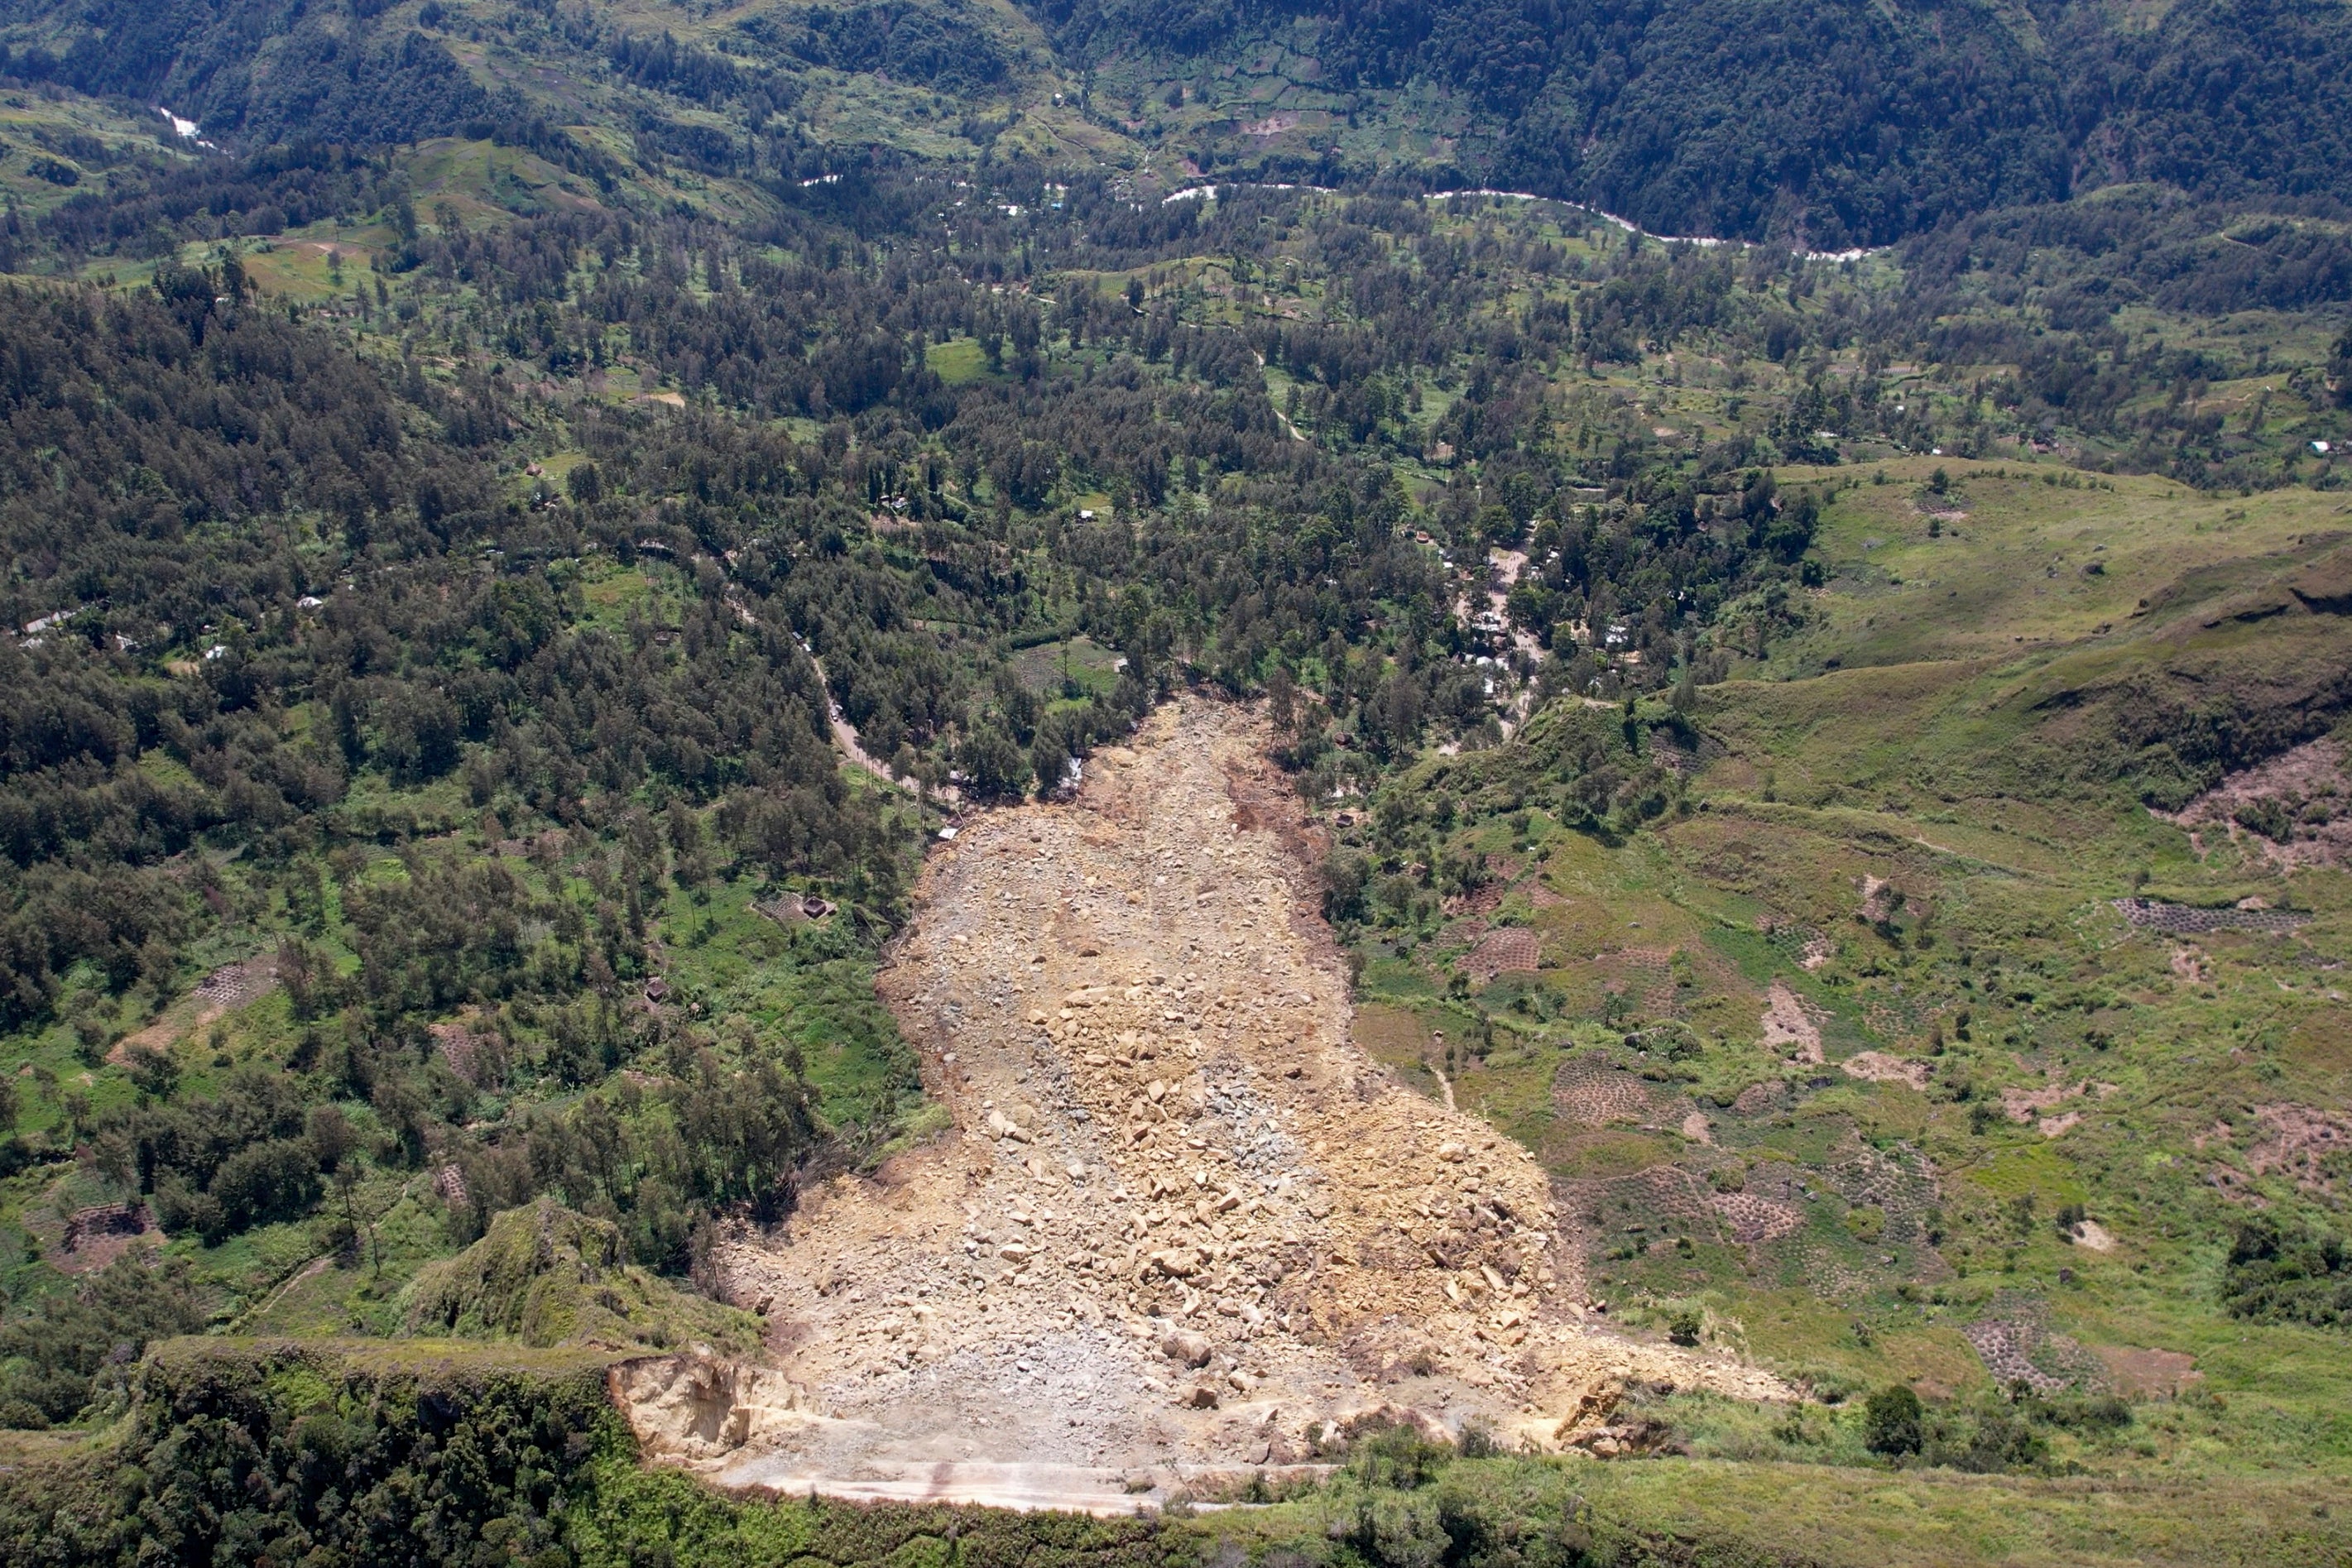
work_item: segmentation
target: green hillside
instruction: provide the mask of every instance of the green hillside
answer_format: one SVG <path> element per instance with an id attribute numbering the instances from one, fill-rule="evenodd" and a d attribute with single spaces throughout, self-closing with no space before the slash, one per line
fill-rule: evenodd
<path id="1" fill-rule="evenodd" d="M 2119 183 L 2155 182 L 2208 198 L 2338 214 L 2348 194 L 2344 124 L 2352 37 L 2342 9 L 2231 0 L 2162 7 L 1716 4 L 1666 8 L 1624 0 L 1528 6 L 1475 0 L 1355 5 L 894 1 L 843 6 L 430 3 L 287 8 L 248 0 L 63 6 L 24 0 L 3 25 L 16 76 L 147 106 L 160 101 L 231 146 L 303 139 L 404 142 L 533 116 L 555 124 L 613 121 L 698 168 L 756 165 L 761 141 L 890 147 L 930 158 L 995 150 L 1109 161 L 1160 175 L 1505 187 L 1588 202 L 1661 232 L 1801 239 L 1822 250 L 1886 243 L 1989 209 L 2057 202 Z"/>
<path id="2" fill-rule="evenodd" d="M 2352 1376 L 2346 849 L 2352 814 L 2352 274 L 2340 6 L 1118 5 L 41 3 L 0 9 L 0 1530 L 40 1563 L 127 1562 L 151 1536 L 182 1561 L 900 1562 L 1088 1556 L 1166 1562 L 2312 1562 L 2343 1551 Z M 715 1248 L 946 1126 L 875 980 L 942 825 L 1035 798 L 1181 690 L 1264 705 L 1283 777 L 1324 835 L 1323 907 L 1356 978 L 1356 1040 L 1406 1082 L 1488 1117 L 1551 1174 L 1599 1322 L 1626 1335 L 1748 1357 L 1806 1395 L 1790 1407 L 1632 1389 L 1621 1457 L 1498 1455 L 1368 1428 L 1317 1486 L 1259 1479 L 1232 1511 L 1102 1521 L 722 1498 L 637 1461 L 594 1375 L 622 1354 L 764 1354 L 756 1321 L 703 1296 Z"/>

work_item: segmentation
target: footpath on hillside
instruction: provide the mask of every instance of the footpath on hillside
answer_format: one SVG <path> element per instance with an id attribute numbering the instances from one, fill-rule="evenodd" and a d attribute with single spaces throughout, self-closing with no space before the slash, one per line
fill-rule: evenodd
<path id="1" fill-rule="evenodd" d="M 811 1193 L 787 1225 L 729 1237 L 713 1260 L 727 1295 L 768 1319 L 772 1366 L 730 1365 L 691 1354 L 617 1370 L 614 1388 L 649 1448 L 730 1487 L 1110 1511 L 1253 1468 L 1312 1461 L 1320 1437 L 1371 1415 L 1457 1431 L 1477 1421 L 1506 1444 L 1558 1447 L 1601 1425 L 1631 1379 L 1759 1398 L 1788 1396 L 1770 1376 L 1729 1362 L 1635 1343 L 1585 1323 L 1581 1280 L 1543 1172 L 1517 1144 L 1400 1085 L 1351 1042 L 1346 974 L 1316 908 L 1312 836 L 1249 711 L 1192 697 L 1160 709 L 1129 746 L 1098 752 L 1078 797 L 979 817 L 925 869 L 912 924 L 880 982 L 954 1128 L 870 1176 L 845 1176 Z"/>

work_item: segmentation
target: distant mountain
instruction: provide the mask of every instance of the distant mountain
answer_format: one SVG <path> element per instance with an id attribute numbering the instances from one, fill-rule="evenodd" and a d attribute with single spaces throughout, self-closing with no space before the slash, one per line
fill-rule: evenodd
<path id="1" fill-rule="evenodd" d="M 2284 197 L 2336 208 L 2352 199 L 2352 25 L 2343 5 L 2269 0 L 2194 0 L 2126 24 L 2100 5 L 1874 0 L 1034 0 L 1033 9 L 1064 54 L 1104 71 L 1229 72 L 1263 80 L 1283 69 L 1334 101 L 1334 124 L 1360 126 L 1367 113 L 1410 114 L 1438 103 L 1461 114 L 1454 170 L 1463 179 L 1593 201 L 1656 231 L 1746 236 L 1801 235 L 1822 246 L 1885 242 L 1958 213 L 2055 198 L 2122 179 L 2170 181 L 2200 194 Z"/>
<path id="2" fill-rule="evenodd" d="M 2160 11 L 1994 0 L 1028 0 L 1023 12 L 954 0 L 621 13 L 593 4 L 386 5 L 381 0 L 16 0 L 0 7 L 6 74 L 169 107 L 226 142 L 414 141 L 538 99 L 558 122 L 633 118 L 596 97 L 596 84 L 649 89 L 750 125 L 792 109 L 805 87 L 866 80 L 888 90 L 832 135 L 897 136 L 961 120 L 966 146 L 988 145 L 998 122 L 972 118 L 1028 108 L 1094 124 L 1076 140 L 1098 152 L 1161 150 L 1160 167 L 1322 183 L 1497 185 L 1590 202 L 1657 232 L 1801 240 L 1821 249 L 1886 243 L 1963 215 L 2138 180 L 2330 216 L 2352 210 L 2352 22 L 2338 0 L 2187 0 Z"/>
<path id="3" fill-rule="evenodd" d="M 314 138 L 347 142 L 400 142 L 449 132 L 485 111 L 489 97 L 438 38 L 392 18 L 382 0 L 312 5 L 291 0 L 88 0 L 65 6 L 21 0 L 0 14 L 30 34 L 11 54 L 9 74 L 55 81 L 89 94 L 133 99 L 199 122 L 210 136 L 257 145 Z"/>

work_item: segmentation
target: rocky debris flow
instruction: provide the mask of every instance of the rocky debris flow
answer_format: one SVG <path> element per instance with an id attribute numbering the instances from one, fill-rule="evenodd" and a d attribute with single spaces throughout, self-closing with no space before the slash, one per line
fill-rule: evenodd
<path id="1" fill-rule="evenodd" d="M 801 1391 L 779 1372 L 716 1360 L 704 1354 L 687 1354 L 618 1363 L 607 1372 L 608 1390 L 644 1445 L 676 1457 L 698 1460 L 725 1454 L 741 1446 L 756 1425 L 771 1428 L 794 1410 Z"/>
<path id="2" fill-rule="evenodd" d="M 1473 1416 L 1548 1447 L 1599 1424 L 1629 1379 L 1781 1398 L 1785 1388 L 1753 1369 L 1617 1338 L 1584 1325 L 1580 1281 L 1544 1175 L 1526 1150 L 1397 1084 L 1350 1041 L 1345 975 L 1305 889 L 1306 830 L 1241 710 L 1191 700 L 1157 714 L 1130 746 L 1099 754 L 1077 799 L 983 816 L 926 869 L 913 925 L 881 983 L 956 1130 L 867 1177 L 844 1176 L 812 1193 L 786 1227 L 727 1238 L 713 1259 L 731 1301 L 763 1313 L 795 1396 L 713 1419 L 724 1441 L 677 1446 L 724 1484 L 818 1487 L 928 1473 L 945 1494 L 986 1500 L 989 1484 L 951 1481 L 1025 1466 L 1003 1500 L 1099 1489 L 1107 1508 L 1184 1467 L 1280 1464 L 1310 1457 L 1317 1429 L 1384 1406 L 1455 1424 Z"/>

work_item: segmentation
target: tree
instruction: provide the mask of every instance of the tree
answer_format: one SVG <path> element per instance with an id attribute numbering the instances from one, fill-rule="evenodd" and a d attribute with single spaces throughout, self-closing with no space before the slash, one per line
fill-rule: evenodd
<path id="1" fill-rule="evenodd" d="M 1062 787 L 1066 779 L 1073 753 L 1065 732 L 1060 725 L 1047 725 L 1040 727 L 1030 748 L 1029 763 L 1042 794 Z"/>
<path id="2" fill-rule="evenodd" d="M 1922 1444 L 1924 1408 L 1916 1392 L 1907 1385 L 1889 1385 L 1870 1396 L 1864 1406 L 1864 1445 L 1873 1452 L 1892 1458 L 1918 1453 Z"/>
<path id="3" fill-rule="evenodd" d="M 1018 798 L 1024 789 L 1030 776 L 1031 762 L 1006 735 L 992 727 L 983 727 L 966 739 L 957 749 L 957 761 L 973 793 L 983 799 Z"/>
<path id="4" fill-rule="evenodd" d="M 1819 527 L 1820 503 L 1811 492 L 1805 492 L 1766 511 L 1752 535 L 1753 542 L 1784 564 L 1796 562 L 1811 546 Z"/>
<path id="5" fill-rule="evenodd" d="M 129 1070 L 134 1084 L 142 1093 L 158 1100 L 169 1100 L 176 1088 L 181 1070 L 169 1053 L 143 1045 L 133 1045 L 128 1051 Z"/>
<path id="6" fill-rule="evenodd" d="M 1288 737 L 1294 729 L 1297 720 L 1297 691 L 1294 677 L 1286 665 L 1276 664 L 1265 682 L 1271 722 L 1277 736 Z"/>

